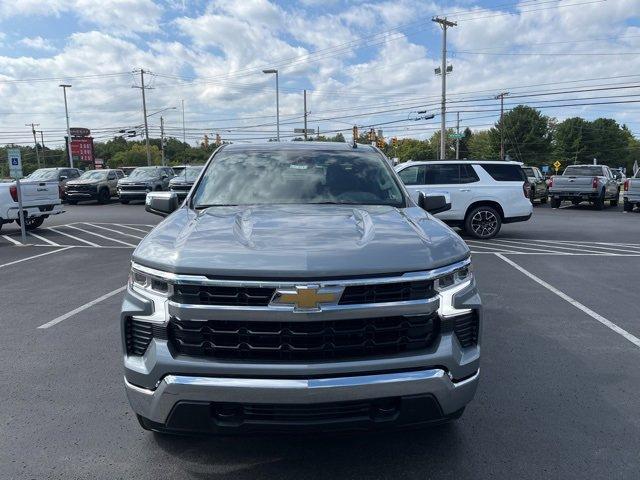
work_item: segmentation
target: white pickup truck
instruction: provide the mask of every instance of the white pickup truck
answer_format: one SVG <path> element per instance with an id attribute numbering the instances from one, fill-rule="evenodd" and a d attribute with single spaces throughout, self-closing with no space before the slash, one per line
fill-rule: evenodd
<path id="1" fill-rule="evenodd" d="M 631 178 L 627 178 L 624 184 L 624 190 L 623 194 L 624 204 L 624 211 L 631 212 L 636 205 L 640 210 L 640 170 L 635 176 Z"/>
<path id="2" fill-rule="evenodd" d="M 26 230 L 32 230 L 40 227 L 48 216 L 63 213 L 58 182 L 54 181 L 24 180 L 20 182 Z M 15 182 L 0 182 L 0 230 L 3 225 L 15 221 L 20 224 L 17 187 Z"/>

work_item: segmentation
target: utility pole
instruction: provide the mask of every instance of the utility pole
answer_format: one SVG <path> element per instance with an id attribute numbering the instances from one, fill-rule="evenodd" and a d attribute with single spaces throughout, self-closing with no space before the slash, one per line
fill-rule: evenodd
<path id="1" fill-rule="evenodd" d="M 165 150 L 164 129 L 164 125 L 163 116 L 160 116 L 160 123 L 161 143 L 161 160 L 162 166 L 165 166 Z"/>
<path id="2" fill-rule="evenodd" d="M 41 124 L 30 123 L 32 124 L 25 124 L 25 126 L 31 126 L 34 140 L 34 144 L 37 161 L 37 165 L 39 169 L 41 167 L 37 141 L 36 134 L 35 126 L 39 126 Z"/>
<path id="3" fill-rule="evenodd" d="M 304 93 L 304 140 L 307 141 L 307 91 L 305 88 Z"/>
<path id="4" fill-rule="evenodd" d="M 277 131 L 277 141 L 280 142 L 280 128 L 279 105 L 279 74 L 277 69 L 267 69 L 263 70 L 263 74 L 275 74 L 276 92 L 276 109 Z"/>
<path id="5" fill-rule="evenodd" d="M 140 88 L 142 92 L 142 98 L 144 121 L 146 150 L 147 164 L 151 166 L 151 154 L 149 141 L 148 122 L 147 117 L 146 100 L 145 89 L 150 88 L 151 87 L 145 87 L 144 80 L 144 74 L 150 72 L 145 72 L 145 69 L 140 69 L 141 87 L 133 86 L 133 88 Z"/>
<path id="6" fill-rule="evenodd" d="M 441 114 L 441 127 L 440 150 L 440 160 L 446 160 L 446 148 L 445 150 L 446 142 L 446 82 L 447 70 L 446 59 L 447 51 L 446 42 L 447 28 L 457 26 L 456 22 L 449 21 L 445 18 L 435 17 L 431 20 L 441 26 L 443 32 L 442 43 L 442 61 L 441 65 L 442 85 Z"/>
<path id="7" fill-rule="evenodd" d="M 501 104 L 500 111 L 500 160 L 504 160 L 505 156 L 504 141 L 504 126 L 503 122 L 504 110 L 504 97 L 510 93 L 508 92 L 501 92 L 500 94 L 496 95 L 495 99 L 500 99 Z"/>
<path id="8" fill-rule="evenodd" d="M 459 155 L 460 135 L 460 111 L 456 112 L 457 116 L 456 125 L 456 160 L 459 160 Z"/>
<path id="9" fill-rule="evenodd" d="M 41 130 L 39 131 L 41 139 L 42 157 L 42 163 L 46 168 L 46 162 L 45 160 L 46 154 L 45 143 L 44 145 L 43 131 Z"/>
<path id="10" fill-rule="evenodd" d="M 58 86 L 63 88 L 64 99 L 65 107 L 66 120 L 67 132 L 67 147 L 70 169 L 74 167 L 72 154 L 71 147 L 71 140 L 70 129 L 68 108 L 66 92 L 66 88 L 71 88 L 71 84 L 62 84 Z"/>
<path id="11" fill-rule="evenodd" d="M 184 100 L 185 99 L 181 100 L 182 104 L 182 119 L 183 137 L 183 143 L 186 143 L 186 137 L 185 118 Z"/>

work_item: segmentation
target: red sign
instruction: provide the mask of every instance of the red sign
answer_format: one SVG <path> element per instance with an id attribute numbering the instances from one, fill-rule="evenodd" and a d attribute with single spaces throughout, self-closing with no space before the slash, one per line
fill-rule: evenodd
<path id="1" fill-rule="evenodd" d="M 83 162 L 88 163 L 94 163 L 93 144 L 93 138 L 89 137 L 84 137 L 82 138 L 72 138 L 71 144 L 71 148 L 72 156 L 76 159 Z"/>

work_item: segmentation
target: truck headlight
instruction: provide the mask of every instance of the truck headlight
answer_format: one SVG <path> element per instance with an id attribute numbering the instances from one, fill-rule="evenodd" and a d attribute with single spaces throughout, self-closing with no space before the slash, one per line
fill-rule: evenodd
<path id="1" fill-rule="evenodd" d="M 136 268 L 132 266 L 129 277 L 129 286 L 135 289 L 142 289 L 157 295 L 170 296 L 172 292 L 172 285 L 165 280 L 154 276 L 136 269 Z"/>
<path id="2" fill-rule="evenodd" d="M 437 278 L 434 283 L 434 288 L 438 293 L 440 301 L 440 305 L 438 311 L 441 317 L 449 317 L 467 314 L 471 312 L 471 309 L 459 309 L 454 306 L 454 296 L 461 291 L 468 287 L 473 282 L 473 275 L 471 269 L 471 265 L 469 264 L 443 276 Z"/>

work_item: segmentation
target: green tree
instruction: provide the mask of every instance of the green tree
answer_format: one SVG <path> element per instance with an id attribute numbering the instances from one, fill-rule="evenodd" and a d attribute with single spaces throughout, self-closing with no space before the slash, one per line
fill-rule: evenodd
<path id="1" fill-rule="evenodd" d="M 468 154 L 467 158 L 481 160 L 494 160 L 498 158 L 498 154 L 493 147 L 491 141 L 491 136 L 489 130 L 486 130 L 473 133 L 468 142 Z"/>
<path id="2" fill-rule="evenodd" d="M 108 162 L 108 166 L 112 168 L 116 168 L 124 166 L 143 166 L 147 165 L 146 146 L 136 143 L 135 143 L 130 145 L 129 149 L 115 153 L 112 158 Z M 161 154 L 159 148 L 155 145 L 151 145 L 150 148 L 152 165 L 161 165 Z"/>
<path id="3" fill-rule="evenodd" d="M 584 163 L 588 155 L 587 144 L 584 139 L 590 135 L 591 129 L 590 123 L 579 117 L 575 117 L 564 120 L 555 126 L 553 134 L 553 159 L 559 161 L 564 165 L 575 162 L 580 163 Z"/>
<path id="4" fill-rule="evenodd" d="M 434 151 L 427 140 L 408 139 L 398 139 L 397 155 L 393 151 L 393 147 L 388 147 L 390 150 L 389 155 L 398 157 L 400 162 L 410 161 L 408 160 L 417 161 L 434 160 Z"/>
<path id="5" fill-rule="evenodd" d="M 521 161 L 527 164 L 536 164 L 546 161 L 549 157 L 551 150 L 551 134 L 549 126 L 549 118 L 543 115 L 536 109 L 523 105 L 519 105 L 510 111 L 504 114 L 502 125 L 499 120 L 490 131 L 491 146 L 494 151 L 500 152 L 500 127 L 504 125 L 504 135 L 505 153 L 514 160 Z"/>

